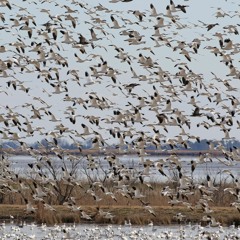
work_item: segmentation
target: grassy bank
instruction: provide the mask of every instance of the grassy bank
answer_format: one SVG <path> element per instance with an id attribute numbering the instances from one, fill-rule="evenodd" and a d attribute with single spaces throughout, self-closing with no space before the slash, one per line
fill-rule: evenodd
<path id="1" fill-rule="evenodd" d="M 33 181 L 30 179 L 18 179 L 14 181 L 9 182 L 4 194 L 0 194 L 1 198 L 0 211 L 0 219 L 2 220 L 13 220 L 18 223 L 25 221 L 33 221 L 39 223 L 55 224 L 56 223 L 82 223 L 86 222 L 95 223 L 99 223 L 124 224 L 125 220 L 129 221 L 133 224 L 148 224 L 151 220 L 155 224 L 159 225 L 174 224 L 178 223 L 176 216 L 179 212 L 184 216 L 181 222 L 186 223 L 190 222 L 208 224 L 202 220 L 203 216 L 210 215 L 222 224 L 227 225 L 235 224 L 240 226 L 240 214 L 235 207 L 230 207 L 230 204 L 236 200 L 236 197 L 224 189 L 234 187 L 234 183 L 222 181 L 215 185 L 217 190 L 210 192 L 208 196 L 201 193 L 196 184 L 195 189 L 191 189 L 191 194 L 187 195 L 176 194 L 178 191 L 177 181 L 165 183 L 153 182 L 147 184 L 138 182 L 133 183 L 132 186 L 136 187 L 144 197 L 136 198 L 130 194 L 125 194 L 116 187 L 114 182 L 107 180 L 103 183 L 104 187 L 95 182 L 82 181 L 80 185 L 73 186 L 61 180 L 58 183 L 60 187 L 57 191 L 53 192 L 56 188 L 52 188 L 51 183 L 47 182 Z M 42 202 L 32 198 L 36 190 L 33 183 L 37 184 L 43 189 L 49 193 L 44 197 Z M 36 209 L 36 213 L 30 213 L 26 211 L 26 199 L 33 204 Z M 70 185 L 71 195 L 67 196 L 63 203 L 59 205 L 59 197 L 63 196 Z M 97 208 L 105 212 L 109 211 L 113 217 L 111 218 L 101 215 Z M 166 185 L 174 192 L 169 195 L 163 195 Z M 79 208 L 79 210 L 73 210 L 69 204 L 71 199 L 74 199 L 74 206 Z M 81 210 L 90 216 L 92 220 L 86 220 L 81 213 Z M 178 204 L 171 204 L 171 198 L 178 200 Z M 47 209 L 43 204 L 49 204 L 54 210 Z M 152 215 L 146 206 L 152 206 L 153 213 Z M 208 205 L 208 209 L 204 210 L 204 205 Z M 205 202 L 199 200 L 205 198 Z M 204 178 L 201 182 L 206 183 Z M 129 192 L 133 189 L 129 187 Z"/>
<path id="2" fill-rule="evenodd" d="M 203 216 L 207 214 L 200 211 L 192 211 L 183 207 L 172 207 L 168 206 L 160 207 L 153 207 L 156 216 L 151 215 L 140 206 L 101 206 L 101 210 L 108 211 L 114 216 L 112 220 L 101 217 L 98 212 L 96 206 L 85 206 L 81 208 L 91 216 L 92 220 L 85 220 L 80 217 L 80 212 L 70 212 L 65 206 L 53 206 L 57 211 L 38 211 L 33 214 L 26 214 L 24 205 L 18 205 L 0 204 L 0 221 L 12 221 L 18 224 L 23 221 L 30 222 L 34 221 L 38 223 L 42 223 L 44 222 L 48 224 L 63 223 L 95 223 L 100 224 L 104 223 L 119 224 L 124 224 L 125 220 L 129 221 L 130 220 L 132 224 L 145 225 L 152 221 L 156 225 L 178 224 L 179 223 L 175 217 L 177 213 L 181 212 L 184 216 L 182 223 L 200 223 L 204 225 L 208 224 L 202 220 Z M 230 225 L 234 223 L 240 226 L 240 213 L 233 208 L 229 207 L 212 207 L 213 211 L 212 216 L 223 225 Z"/>

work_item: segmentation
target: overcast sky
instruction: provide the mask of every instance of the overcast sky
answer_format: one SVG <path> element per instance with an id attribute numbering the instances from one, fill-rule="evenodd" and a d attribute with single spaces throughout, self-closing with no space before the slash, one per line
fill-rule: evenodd
<path id="1" fill-rule="evenodd" d="M 239 31 L 239 26 L 234 24 L 239 21 L 240 12 L 236 11 L 239 7 L 238 1 L 174 1 L 175 5 L 187 5 L 185 14 L 181 10 L 172 13 L 174 21 L 166 15 L 166 8 L 170 1 L 141 1 L 135 0 L 129 3 L 91 0 L 84 2 L 80 6 L 77 1 L 44 1 L 40 3 L 32 1 L 9 1 L 11 9 L 5 6 L 0 9 L 2 14 L 0 45 L 6 48 L 0 54 L 2 62 L 13 61 L 12 67 L 8 69 L 1 67 L 4 72 L 0 79 L 0 85 L 1 109 L 3 117 L 8 118 L 19 113 L 23 115 L 17 117 L 22 125 L 18 127 L 11 122 L 8 130 L 3 121 L 0 123 L 3 130 L 10 136 L 8 131 L 17 132 L 26 142 L 32 142 L 48 136 L 49 131 L 56 131 L 56 126 L 61 123 L 70 129 L 62 135 L 70 142 L 69 135 L 77 138 L 74 131 L 83 132 L 81 122 L 100 133 L 111 143 L 112 139 L 107 130 L 118 127 L 124 131 L 134 128 L 133 132 L 144 131 L 150 136 L 154 134 L 150 125 L 154 125 L 165 135 L 165 139 L 174 138 L 182 131 L 180 127 L 167 126 L 167 131 L 160 125 L 155 112 L 166 114 L 169 121 L 177 115 L 163 111 L 166 107 L 166 101 L 170 99 L 172 103 L 172 109 L 179 109 L 191 122 L 190 130 L 185 124 L 182 128 L 192 135 L 202 138 L 221 139 L 225 136 L 218 126 L 207 129 L 201 123 L 213 124 L 205 116 L 191 117 L 196 106 L 188 103 L 193 95 L 196 99 L 197 105 L 203 113 L 211 112 L 218 121 L 217 117 L 230 116 L 231 103 L 230 96 L 239 97 L 239 80 L 234 76 L 228 76 L 230 71 L 229 67 L 232 63 L 238 73 L 239 59 L 239 52 L 232 54 L 234 50 L 239 51 L 239 44 L 230 50 L 221 49 L 215 33 L 221 33 L 225 39 L 231 39 L 234 43 L 238 43 L 239 35 L 235 33 L 229 25 L 234 25 Z M 139 104 L 138 97 L 144 97 L 148 103 L 156 88 L 162 98 L 155 111 L 149 110 L 150 106 L 141 108 L 142 117 L 146 119 L 141 123 L 129 123 L 127 127 L 122 124 L 107 122 L 114 118 L 114 111 L 119 110 L 126 112 L 135 113 L 131 105 L 135 106 Z M 93 84 L 86 81 L 85 71 L 92 75 L 90 67 L 101 69 L 97 66 L 103 63 L 101 57 L 117 73 L 115 82 L 103 71 L 98 79 L 92 76 Z M 156 43 L 152 40 L 154 33 L 154 27 L 157 23 L 157 16 L 150 16 L 150 3 L 154 5 L 160 17 L 163 17 L 165 26 L 159 29 L 163 40 L 157 40 L 161 47 L 154 47 Z M 81 33 L 89 42 L 91 38 L 90 29 L 93 28 L 99 40 L 93 42 L 94 47 L 89 44 L 83 46 L 85 52 L 80 52 L 78 41 Z M 185 69 L 195 91 L 183 91 L 185 86 L 177 75 L 180 70 L 179 66 Z M 121 34 L 125 31 L 136 31 L 142 36 L 141 45 L 131 45 L 125 40 L 129 37 Z M 90 107 L 89 95 L 107 100 L 109 106 L 105 109 Z M 231 137 L 238 137 L 238 131 L 236 121 L 239 117 L 237 106 L 233 124 L 224 126 L 231 129 L 230 133 Z M 213 47 L 219 48 L 222 53 L 227 54 L 233 59 L 227 66 L 220 55 L 216 56 L 211 52 Z M 143 67 L 139 61 L 139 54 L 151 58 L 154 63 L 154 67 Z M 26 118 L 34 128 L 42 128 L 29 136 L 24 132 Z M 191 57 L 191 61 L 187 60 L 178 46 L 180 42 L 185 42 L 185 46 Z M 168 74 L 168 79 L 160 83 L 155 73 L 160 69 Z M 51 51 L 66 60 L 68 66 L 59 64 L 52 58 Z M 52 33 L 45 28 L 45 23 L 51 23 L 58 33 L 57 38 L 53 39 Z M 124 62 L 115 57 L 119 54 L 115 48 L 122 48 L 128 57 Z M 84 104 L 74 104 L 74 101 L 66 101 L 66 93 L 73 99 L 80 98 L 89 101 Z M 45 65 L 38 52 L 32 50 L 41 43 L 41 50 L 47 59 Z M 70 122 L 69 117 L 72 113 L 69 107 L 74 107 L 74 111 L 77 116 L 75 125 Z M 226 101 L 216 104 L 214 94 L 220 92 Z M 190 47 L 197 38 L 201 43 L 197 53 Z M 100 120 L 99 126 L 88 121 L 90 116 L 97 116 Z M 138 84 L 130 94 L 125 86 L 131 83 Z M 33 117 L 33 108 L 40 109 L 41 119 Z M 121 28 L 114 30 L 111 16 L 117 20 Z M 166 92 L 168 86 L 174 86 L 176 97 Z M 64 33 L 68 32 L 71 37 L 71 43 L 64 42 Z M 142 22 L 132 13 L 137 10 L 143 14 Z M 224 84 L 224 80 L 228 80 L 231 86 L 236 87 L 235 91 L 230 90 Z M 49 111 L 60 121 L 50 121 Z M 17 90 L 6 82 L 17 81 Z M 54 86 L 60 82 L 60 93 L 56 93 Z M 78 80 L 68 71 L 77 70 Z M 76 22 L 76 27 L 68 20 L 69 16 L 74 18 Z M 24 51 L 16 48 L 16 43 L 24 45 Z M 130 66 L 141 78 L 132 78 L 133 74 Z M 33 62 L 39 62 L 41 70 L 37 70 Z M 208 31 L 206 27 L 210 24 L 218 24 Z M 82 59 L 87 59 L 82 63 L 78 62 L 75 54 Z M 47 34 L 49 38 L 49 43 L 44 39 Z M 30 88 L 28 92 L 23 91 L 24 87 Z M 196 74 L 196 79 L 193 75 L 189 77 L 190 72 Z M 197 76 L 201 78 L 202 84 L 197 80 Z M 30 29 L 32 36 L 27 35 Z M 59 74 L 59 80 L 56 74 L 56 69 Z M 213 79 L 215 74 L 219 79 Z M 103 23 L 96 23 L 99 19 Z M 224 17 L 215 17 L 219 14 Z M 51 79 L 46 75 L 51 74 Z M 25 21 L 29 21 L 28 27 Z"/>

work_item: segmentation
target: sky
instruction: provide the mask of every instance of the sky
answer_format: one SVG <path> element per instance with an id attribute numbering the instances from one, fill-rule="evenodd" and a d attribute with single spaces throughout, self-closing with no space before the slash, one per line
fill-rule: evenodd
<path id="1" fill-rule="evenodd" d="M 1 47 L 0 56 L 1 61 L 0 90 L 2 117 L 9 122 L 8 127 L 1 119 L 0 123 L 1 131 L 6 133 L 7 137 L 2 133 L 2 140 L 13 139 L 13 133 L 18 133 L 19 141 L 32 142 L 45 138 L 50 139 L 55 136 L 70 140 L 82 141 L 99 133 L 109 145 L 113 142 L 121 144 L 120 140 L 109 133 L 110 129 L 121 132 L 121 135 L 133 132 L 133 138 L 126 136 L 124 142 L 132 142 L 143 131 L 149 137 L 154 137 L 153 127 L 161 132 L 161 141 L 176 140 L 178 136 L 194 141 L 196 137 L 211 139 L 224 139 L 224 129 L 230 133 L 230 140 L 238 137 L 239 105 L 232 106 L 231 98 L 239 99 L 239 35 L 233 32 L 235 28 L 239 31 L 238 21 L 240 16 L 238 2 L 221 0 L 217 1 L 174 1 L 175 5 L 186 5 L 186 14 L 178 9 L 172 12 L 172 18 L 167 14 L 166 9 L 170 1 L 142 1 L 134 0 L 130 2 L 98 1 L 67 1 L 17 1 L 9 1 L 11 8 L 2 5 L 0 11 L 2 18 L 0 22 L 1 32 L 0 43 Z M 123 35 L 123 31 L 141 36 L 140 44 L 129 44 L 127 35 Z M 170 123 L 177 118 L 177 112 L 181 112 L 190 123 L 191 127 L 181 122 L 175 126 Z M 219 44 L 218 33 L 223 35 L 223 40 L 230 39 L 234 44 L 231 49 L 225 49 L 226 41 L 222 49 Z M 164 26 L 159 27 L 160 39 L 154 35 L 154 27 L 157 23 L 157 17 L 164 17 Z M 159 121 L 157 114 L 165 114 L 168 123 L 165 127 Z M 122 112 L 127 123 L 116 121 L 116 111 Z M 142 63 L 139 54 L 146 58 L 151 58 L 153 63 L 147 66 Z M 155 106 L 151 105 L 151 99 L 157 92 L 160 97 Z M 92 134 L 77 136 L 85 131 L 81 124 L 88 126 Z M 151 16 L 150 3 L 157 9 L 158 16 Z M 97 35 L 97 40 L 92 42 L 90 31 L 91 27 Z M 79 44 L 80 34 L 88 40 L 89 44 Z M 141 114 L 142 121 L 131 121 L 136 118 L 136 108 Z M 106 105 L 96 108 L 90 98 Z M 118 21 L 120 28 L 114 29 L 111 17 Z M 199 107 L 201 114 L 192 117 L 195 107 Z M 197 54 L 192 47 L 197 42 L 201 42 Z M 60 124 L 67 128 L 63 134 L 58 133 Z M 139 107 L 139 96 L 145 100 L 144 107 Z M 229 121 L 233 107 L 235 111 L 232 125 Z M 190 83 L 192 88 L 188 88 L 182 78 L 184 76 Z M 216 102 L 216 93 L 220 93 L 223 101 Z M 191 62 L 184 55 L 183 48 L 190 54 Z M 220 52 L 216 57 L 212 51 L 215 46 Z M 166 110 L 167 100 L 171 101 L 171 110 Z M 142 22 L 134 13 L 139 12 L 143 15 Z M 103 61 L 107 62 L 107 68 L 101 71 Z M 5 68 L 7 62 L 12 62 L 12 68 Z M 208 31 L 207 27 L 210 24 L 218 24 Z M 124 60 L 119 59 L 119 51 L 123 52 Z M 116 79 L 112 80 L 110 74 L 113 69 Z M 91 120 L 95 117 L 100 121 L 98 125 Z M 52 34 L 53 29 L 58 33 L 55 40 Z M 70 40 L 63 39 L 66 32 L 70 36 Z M 129 84 L 135 84 L 131 92 L 129 92 Z M 214 122 L 208 119 L 209 114 L 214 116 Z M 31 126 L 33 132 L 28 133 L 26 128 Z M 196 104 L 190 103 L 191 97 L 195 98 Z M 131 68 L 135 71 L 138 77 L 134 78 Z M 69 120 L 76 115 L 75 124 Z M 228 57 L 227 66 L 223 61 L 224 57 Z M 95 68 L 97 72 L 95 76 L 90 68 Z M 88 83 L 86 72 L 92 77 Z M 51 29 L 46 29 L 46 23 L 51 24 Z M 230 70 L 231 64 L 235 69 L 234 74 Z M 72 25 L 71 18 L 76 22 L 76 26 Z M 18 119 L 19 123 L 15 124 L 12 119 Z M 38 118 L 35 114 L 37 109 L 40 114 Z M 16 83 L 16 91 L 14 87 L 11 83 Z M 160 71 L 161 79 L 156 73 Z M 16 49 L 20 44 L 24 47 Z M 32 36 L 27 35 L 30 30 Z M 234 89 L 229 88 L 226 82 Z M 56 89 L 57 84 L 61 89 Z"/>

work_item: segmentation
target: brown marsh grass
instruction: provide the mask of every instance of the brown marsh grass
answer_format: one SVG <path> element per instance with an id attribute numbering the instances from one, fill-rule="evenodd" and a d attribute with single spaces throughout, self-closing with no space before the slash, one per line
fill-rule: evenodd
<path id="1" fill-rule="evenodd" d="M 142 225 L 146 225 L 152 221 L 156 225 L 161 225 L 178 224 L 178 223 L 175 217 L 176 213 L 181 212 L 185 217 L 182 223 L 200 223 L 205 226 L 208 223 L 201 221 L 202 217 L 207 214 L 200 211 L 192 211 L 181 206 L 177 207 L 164 206 L 160 207 L 153 207 L 156 217 L 143 210 L 142 206 L 111 206 L 111 207 L 103 205 L 100 207 L 105 211 L 110 211 L 114 217 L 112 220 L 106 219 L 102 217 L 97 213 L 96 206 L 88 206 L 86 205 L 82 208 L 91 216 L 93 220 L 85 220 L 81 218 L 79 212 L 71 212 L 63 206 L 54 206 L 56 212 L 49 211 L 39 208 L 37 212 L 33 214 L 25 214 L 25 205 L 16 205 L 0 204 L 0 215 L 2 220 L 10 220 L 9 216 L 12 215 L 15 222 L 28 221 L 34 221 L 37 223 L 46 223 L 49 225 L 65 223 L 91 223 L 104 224 L 102 223 L 111 224 L 124 224 L 125 220 L 129 221 L 130 220 L 132 224 Z M 214 212 L 211 215 L 218 221 L 227 226 L 235 223 L 235 225 L 240 225 L 240 215 L 234 208 L 228 207 L 213 207 Z"/>
<path id="2" fill-rule="evenodd" d="M 67 206 L 57 205 L 55 197 L 51 195 L 44 200 L 56 209 L 56 211 L 44 210 L 43 203 L 39 202 L 34 203 L 37 208 L 36 214 L 27 214 L 25 210 L 26 206 L 23 197 L 33 202 L 32 197 L 32 182 L 28 179 L 22 179 L 29 188 L 22 191 L 12 191 L 7 193 L 2 196 L 2 204 L 0 204 L 0 219 L 9 219 L 10 215 L 14 216 L 15 221 L 20 221 L 24 220 L 35 221 L 39 223 L 55 224 L 56 223 L 76 223 L 89 222 L 102 223 L 123 224 L 125 220 L 131 220 L 132 224 L 146 224 L 152 221 L 156 224 L 173 224 L 178 222 L 174 216 L 180 211 L 185 217 L 183 222 L 199 222 L 206 213 L 198 209 L 191 210 L 181 205 L 169 206 L 169 197 L 162 196 L 161 191 L 167 185 L 173 188 L 175 187 L 173 183 L 166 183 L 152 182 L 150 188 L 144 184 L 139 183 L 135 183 L 135 185 L 145 197 L 142 200 L 152 206 L 156 216 L 154 216 L 143 208 L 143 203 L 138 199 L 133 199 L 123 196 L 119 193 L 115 193 L 116 202 L 111 197 L 106 195 L 101 189 L 95 189 L 96 194 L 100 200 L 96 202 L 92 195 L 85 193 L 89 187 L 88 182 L 83 182 L 80 187 L 74 188 L 72 195 L 76 200 L 76 205 L 81 207 L 84 211 L 92 217 L 92 222 L 81 218 L 80 212 L 73 212 Z M 214 212 L 210 214 L 223 224 L 229 225 L 233 223 L 240 224 L 240 213 L 229 204 L 235 200 L 234 196 L 224 192 L 224 188 L 228 187 L 232 187 L 232 183 L 224 183 L 218 185 L 218 191 L 214 191 L 213 201 L 208 204 Z M 188 201 L 194 206 L 202 195 L 199 191 L 194 191 L 193 195 L 189 196 Z M 97 206 L 105 211 L 110 211 L 114 217 L 112 220 L 103 218 L 97 211 Z M 105 185 L 110 191 L 113 189 L 113 184 L 108 181 Z M 16 190 L 18 186 L 12 183 L 12 188 Z"/>

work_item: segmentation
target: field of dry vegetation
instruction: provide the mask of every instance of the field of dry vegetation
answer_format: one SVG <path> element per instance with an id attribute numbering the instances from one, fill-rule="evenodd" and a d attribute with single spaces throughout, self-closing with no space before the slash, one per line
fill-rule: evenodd
<path id="1" fill-rule="evenodd" d="M 194 194 L 187 196 L 188 200 L 183 196 L 178 196 L 179 203 L 172 205 L 168 202 L 172 199 L 168 196 L 163 196 L 162 191 L 166 185 L 175 188 L 174 183 L 151 183 L 150 187 L 145 184 L 137 183 L 137 186 L 145 197 L 138 199 L 131 199 L 131 196 L 124 196 L 120 193 L 115 194 L 115 199 L 107 195 L 99 188 L 95 188 L 95 193 L 98 197 L 97 201 L 88 191 L 90 187 L 88 182 L 82 182 L 81 185 L 72 189 L 71 195 L 75 202 L 74 205 L 78 207 L 90 216 L 92 220 L 87 220 L 82 218 L 79 210 L 73 210 L 69 204 L 65 204 L 59 205 L 57 197 L 51 194 L 45 198 L 45 202 L 31 200 L 36 208 L 36 212 L 30 213 L 26 211 L 26 204 L 24 199 L 32 199 L 33 184 L 31 180 L 21 179 L 20 182 L 25 183 L 26 189 L 22 191 L 9 192 L 1 195 L 0 214 L 1 219 L 6 221 L 11 219 L 17 222 L 26 221 L 34 221 L 38 223 L 45 223 L 49 224 L 62 223 L 68 223 L 72 222 L 79 223 L 87 222 L 92 223 L 101 223 L 124 224 L 125 220 L 129 221 L 133 224 L 146 224 L 152 221 L 156 224 L 177 224 L 176 214 L 181 212 L 184 216 L 182 222 L 186 223 L 191 222 L 201 222 L 203 225 L 208 223 L 201 220 L 203 216 L 208 215 L 203 209 L 199 203 L 200 195 L 200 191 L 194 191 Z M 229 206 L 235 200 L 234 196 L 225 192 L 224 189 L 232 185 L 226 182 L 217 184 L 218 190 L 212 195 L 213 199 L 209 201 L 211 216 L 215 216 L 216 220 L 223 224 L 228 225 L 235 223 L 236 225 L 240 224 L 240 214 L 236 208 Z M 99 214 L 97 207 L 105 211 L 109 211 L 113 217 L 109 219 L 104 217 Z M 55 210 L 49 210 L 45 208 L 44 203 L 50 204 Z M 147 205 L 151 206 L 155 214 L 152 214 L 145 208 Z M 65 192 L 67 188 L 65 183 L 61 183 L 61 191 Z M 112 182 L 108 182 L 104 185 L 111 191 Z M 192 207 L 187 206 L 182 203 L 186 201 L 190 203 Z M 12 188 L 17 190 L 17 185 L 13 184 Z"/>

